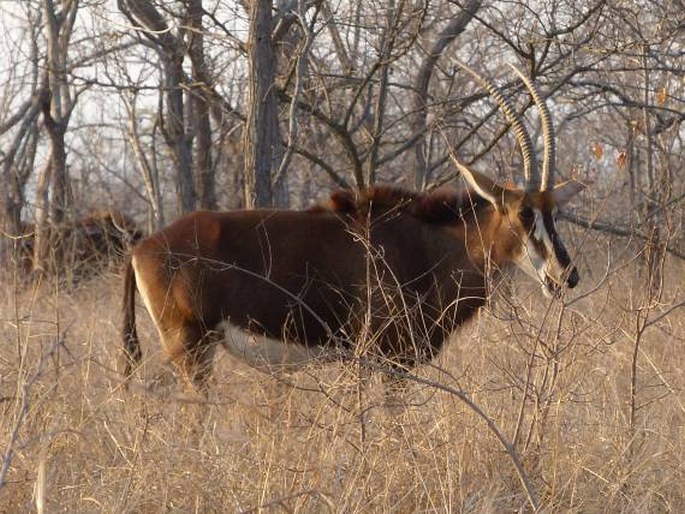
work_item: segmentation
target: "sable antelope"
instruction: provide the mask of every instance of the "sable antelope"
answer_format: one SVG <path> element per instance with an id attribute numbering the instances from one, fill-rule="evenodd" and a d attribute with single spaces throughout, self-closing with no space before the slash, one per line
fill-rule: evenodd
<path id="1" fill-rule="evenodd" d="M 121 260 L 130 248 L 142 238 L 142 233 L 133 220 L 115 209 L 106 209 L 93 211 L 60 229 L 50 227 L 49 237 L 53 240 L 60 239 L 65 248 L 65 268 L 67 264 L 78 274 L 89 273 L 96 270 L 102 265 L 111 261 Z M 17 258 L 19 269 L 26 274 L 32 272 L 34 268 L 33 256 L 35 240 L 35 226 L 31 224 L 24 224 L 22 230 L 24 235 L 19 239 Z"/>
<path id="2" fill-rule="evenodd" d="M 233 354 L 256 366 L 300 362 L 317 355 L 371 355 L 387 359 L 391 366 L 407 369 L 436 355 L 449 335 L 469 319 L 486 301 L 488 275 L 514 263 L 533 276 L 550 296 L 577 285 L 579 276 L 553 224 L 556 211 L 585 187 L 573 180 L 554 187 L 554 134 L 549 112 L 535 85 L 518 71 L 540 111 L 545 147 L 541 174 L 523 121 L 495 85 L 468 69 L 496 100 L 512 124 L 523 156 L 525 188 L 512 190 L 499 187 L 494 181 L 453 159 L 469 188 L 462 192 L 411 193 L 397 189 L 377 187 L 361 193 L 336 192 L 328 202 L 308 211 L 262 210 L 223 212 L 193 212 L 136 245 L 125 273 L 123 344 L 124 348 L 123 374 L 128 378 L 142 355 L 135 325 L 135 293 L 137 288 L 158 330 L 164 346 L 183 378 L 192 386 L 204 389 L 217 340 Z"/>
<path id="3" fill-rule="evenodd" d="M 143 235 L 136 223 L 129 217 L 114 209 L 94 210 L 77 221 L 72 231 L 74 256 L 75 262 L 86 263 L 90 261 L 106 261 L 114 259 L 121 259 L 131 247 L 141 239 Z"/>

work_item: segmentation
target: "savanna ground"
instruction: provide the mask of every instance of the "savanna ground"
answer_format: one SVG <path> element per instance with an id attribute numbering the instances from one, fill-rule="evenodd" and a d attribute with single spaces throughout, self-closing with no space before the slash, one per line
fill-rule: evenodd
<path id="1" fill-rule="evenodd" d="M 582 249 L 578 262 L 583 282 L 564 302 L 546 300 L 528 278 L 516 277 L 513 286 L 507 279 L 486 310 L 451 341 L 437 360 L 414 371 L 420 382 L 412 382 L 405 394 L 406 409 L 386 408 L 380 374 L 360 374 L 354 365 L 329 364 L 311 367 L 282 379 L 251 370 L 219 349 L 208 401 L 204 405 L 185 402 L 161 356 L 158 339 L 139 301 L 138 321 L 146 362 L 127 392 L 113 366 L 120 347 L 121 277 L 116 271 L 66 289 L 52 281 L 23 285 L 10 274 L 2 279 L 0 350 L 0 448 L 3 454 L 0 512 L 496 512 L 531 511 L 534 502 L 545 512 L 685 512 L 685 394 L 685 320 L 683 262 L 669 258 L 663 263 L 663 287 L 646 288 L 648 276 L 638 245 L 579 233 L 568 246 Z M 458 395 L 466 395 L 492 421 L 491 426 Z M 515 451 L 507 451 L 492 428 L 496 428 Z M 520 458 L 524 469 L 517 473 L 512 454 Z"/>

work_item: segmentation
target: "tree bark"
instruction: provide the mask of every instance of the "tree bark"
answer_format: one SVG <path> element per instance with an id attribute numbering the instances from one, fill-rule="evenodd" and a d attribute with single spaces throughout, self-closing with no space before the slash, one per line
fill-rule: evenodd
<path id="1" fill-rule="evenodd" d="M 14 237 L 24 234 L 21 217 L 25 201 L 25 188 L 32 171 L 35 159 L 38 137 L 37 121 L 39 117 L 44 99 L 43 95 L 47 91 L 43 88 L 39 88 L 33 95 L 32 99 L 20 111 L 21 115 L 16 117 L 14 121 L 19 125 L 10 145 L 5 148 L 5 153 L 2 160 L 2 182 L 7 187 L 0 187 L 0 229 L 3 237 L 0 237 L 0 262 L 6 262 L 12 247 L 12 240 L 3 236 L 7 235 Z"/>
<path id="2" fill-rule="evenodd" d="M 204 11 L 201 0 L 188 0 L 188 23 L 190 30 L 188 45 L 188 51 L 191 61 L 193 81 L 192 97 L 193 113 L 193 122 L 195 134 L 195 143 L 194 147 L 197 190 L 200 207 L 204 209 L 217 209 L 215 185 L 215 177 L 212 154 L 212 137 L 210 117 L 210 107 L 208 95 L 210 80 L 204 53 L 203 15 Z"/>
<path id="3" fill-rule="evenodd" d="M 273 206 L 272 172 L 274 145 L 278 143 L 278 129 L 274 80 L 274 55 L 271 38 L 272 25 L 271 0 L 254 0 L 250 6 L 250 23 L 248 43 L 249 78 L 247 96 L 247 118 L 244 135 L 245 167 L 244 173 L 245 185 L 245 204 L 248 208 Z"/>
<path id="4" fill-rule="evenodd" d="M 37 188 L 37 221 L 35 229 L 34 258 L 34 266 L 36 270 L 45 270 L 51 247 L 54 252 L 55 264 L 60 265 L 64 257 L 64 242 L 59 235 L 71 206 L 70 178 L 68 173 L 65 136 L 74 103 L 67 77 L 67 61 L 69 45 L 79 5 L 78 0 L 67 2 L 58 9 L 52 0 L 43 0 L 42 6 L 45 19 L 45 34 L 47 43 L 46 62 L 46 74 L 43 80 L 43 87 L 46 93 L 40 96 L 44 122 L 49 141 L 49 158 Z"/>
<path id="5" fill-rule="evenodd" d="M 179 47 L 175 46 L 166 50 L 162 58 L 165 73 L 164 84 L 166 93 L 165 102 L 164 131 L 167 143 L 171 150 L 176 170 L 177 193 L 178 203 L 183 214 L 195 210 L 196 201 L 192 169 L 192 155 L 190 139 L 186 134 L 185 127 L 184 96 L 181 87 L 183 80 L 183 53 Z"/>

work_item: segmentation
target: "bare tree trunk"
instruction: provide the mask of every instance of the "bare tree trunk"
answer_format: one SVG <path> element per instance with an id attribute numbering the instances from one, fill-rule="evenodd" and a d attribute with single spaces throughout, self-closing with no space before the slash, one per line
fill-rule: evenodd
<path id="1" fill-rule="evenodd" d="M 33 93 L 33 98 L 20 109 L 21 116 L 17 116 L 21 121 L 10 145 L 6 147 L 2 162 L 1 177 L 2 182 L 7 187 L 0 187 L 0 228 L 2 236 L 8 235 L 14 237 L 24 234 L 21 217 L 25 201 L 25 188 L 32 171 L 35 159 L 38 137 L 38 131 L 37 122 L 46 91 L 43 87 Z M 11 239 L 0 237 L 0 262 L 6 261 L 12 246 Z"/>
<path id="2" fill-rule="evenodd" d="M 464 6 L 461 12 L 447 24 L 423 60 L 416 78 L 416 84 L 413 99 L 413 109 L 414 115 L 412 126 L 414 134 L 426 132 L 427 113 L 430 102 L 428 91 L 431 77 L 438 60 L 444 51 L 464 30 L 481 6 L 482 0 L 469 0 Z M 428 163 L 426 158 L 427 152 L 427 145 L 424 137 L 420 137 L 415 146 L 414 186 L 419 190 L 425 189 L 427 182 Z"/>
<path id="3" fill-rule="evenodd" d="M 334 48 L 342 69 L 346 73 L 350 73 L 353 68 L 349 55 L 344 44 L 337 25 L 335 22 L 333 14 L 328 0 L 323 0 L 321 3 L 321 9 L 326 22 L 326 26 L 332 40 Z"/>
<path id="4" fill-rule="evenodd" d="M 57 265 L 64 259 L 64 241 L 59 237 L 59 233 L 71 207 L 70 181 L 67 166 L 65 135 L 74 104 L 67 78 L 67 60 L 69 45 L 79 4 L 77 0 L 65 3 L 58 10 L 52 0 L 43 0 L 42 6 L 45 19 L 45 26 L 47 45 L 47 75 L 44 80 L 44 87 L 49 93 L 42 96 L 42 107 L 43 117 L 49 140 L 49 159 L 37 189 L 37 207 L 38 211 L 34 249 L 34 265 L 38 270 L 45 269 L 45 263 L 51 246 L 54 242 L 54 255 Z M 50 231 L 47 225 L 50 220 Z M 48 189 L 52 194 L 48 195 Z"/>
<path id="5" fill-rule="evenodd" d="M 47 271 L 47 260 L 50 248 L 48 231 L 49 209 L 49 184 L 51 180 L 51 163 L 47 162 L 38 177 L 36 188 L 36 196 L 35 201 L 36 207 L 33 250 L 32 267 L 34 272 L 41 273 Z"/>
<path id="6" fill-rule="evenodd" d="M 660 188 L 655 179 L 654 160 L 653 161 L 654 143 L 652 137 L 651 109 L 650 100 L 651 81 L 649 63 L 649 44 L 645 43 L 642 49 L 642 61 L 644 76 L 643 120 L 645 139 L 645 161 L 648 189 L 648 193 L 645 197 L 644 206 L 644 218 L 651 224 L 649 240 L 645 249 L 645 257 L 647 261 L 648 273 L 647 272 L 648 289 L 651 295 L 660 289 L 662 277 L 661 272 L 661 264 L 664 252 L 663 245 L 662 225 L 659 220 L 660 216 L 656 213 L 660 206 L 661 193 Z"/>
<path id="7" fill-rule="evenodd" d="M 49 212 L 51 221 L 54 227 L 59 228 L 65 221 L 71 205 L 71 199 L 69 177 L 66 164 L 65 127 L 62 123 L 56 123 L 50 116 L 45 116 L 45 124 L 47 129 L 50 142 L 50 151 L 49 164 L 51 169 L 50 178 L 50 189 L 52 193 Z"/>
<path id="8" fill-rule="evenodd" d="M 244 135 L 245 169 L 245 203 L 247 208 L 271 206 L 273 202 L 272 178 L 273 148 L 278 141 L 278 128 L 276 116 L 276 101 L 274 91 L 274 54 L 270 35 L 272 29 L 271 0 L 254 0 L 250 6 L 250 26 L 248 40 L 249 64 L 249 79 L 247 97 L 247 118 Z"/>
<path id="9" fill-rule="evenodd" d="M 186 134 L 183 90 L 181 86 L 184 82 L 183 62 L 185 51 L 182 40 L 174 35 L 167 23 L 155 6 L 148 0 L 119 0 L 119 7 L 132 22 L 145 28 L 145 35 L 152 41 L 160 55 L 164 73 L 165 106 L 163 120 L 163 131 L 174 162 L 176 174 L 177 197 L 180 210 L 185 213 L 195 210 L 196 200 L 192 162 L 192 138 Z"/>
<path id="10" fill-rule="evenodd" d="M 278 42 L 279 54 L 276 60 L 283 69 L 278 73 L 289 75 L 288 80 L 293 82 L 293 89 L 288 118 L 287 147 L 284 151 L 279 144 L 274 149 L 274 162 L 278 163 L 274 175 L 274 204 L 278 207 L 288 207 L 290 203 L 290 197 L 287 176 L 288 169 L 298 143 L 299 135 L 299 120 L 298 105 L 307 75 L 309 54 L 314 37 L 312 26 L 318 15 L 320 5 L 324 2 L 318 2 L 311 21 L 307 21 L 306 14 L 307 6 L 305 0 L 297 0 L 289 15 L 298 20 L 301 36 L 294 31 L 283 33 Z M 280 134 L 276 112 L 271 122 L 275 124 L 277 134 Z"/>
<path id="11" fill-rule="evenodd" d="M 181 85 L 183 81 L 183 54 L 180 48 L 176 46 L 165 53 L 162 58 L 165 74 L 165 87 L 166 93 L 165 104 L 164 131 L 167 143 L 171 150 L 176 170 L 177 196 L 179 205 L 182 213 L 187 213 L 195 210 L 196 200 L 192 169 L 192 152 L 190 140 L 185 131 L 184 95 Z"/>
<path id="12" fill-rule="evenodd" d="M 159 181 L 159 175 L 155 160 L 148 159 L 145 153 L 141 142 L 138 128 L 137 99 L 135 92 L 130 100 L 122 95 L 123 102 L 127 109 L 127 113 L 129 118 L 128 138 L 135 156 L 137 166 L 141 173 L 145 186 L 147 199 L 152 213 L 152 231 L 160 230 L 165 225 L 161 191 Z M 155 146 L 153 142 L 152 149 L 153 147 L 152 155 L 154 158 Z"/>
<path id="13" fill-rule="evenodd" d="M 193 81 L 192 99 L 194 115 L 193 119 L 196 141 L 194 150 L 197 181 L 197 189 L 200 207 L 206 209 L 217 209 L 215 185 L 215 178 L 212 155 L 212 144 L 209 101 L 207 94 L 210 81 L 204 54 L 203 13 L 202 0 L 188 0 L 188 23 L 190 30 L 188 50 L 191 61 Z"/>
<path id="14" fill-rule="evenodd" d="M 395 10 L 395 2 L 392 0 L 388 2 L 386 16 L 386 26 L 381 37 L 381 46 L 379 82 L 374 109 L 374 120 L 373 127 L 371 131 L 372 136 L 372 140 L 367 158 L 365 174 L 365 182 L 366 186 L 374 186 L 376 179 L 376 171 L 378 154 L 381 140 L 388 92 L 388 87 L 390 59 L 393 48 L 395 34 L 393 33 L 397 28 L 397 23 L 395 17 L 401 10 L 401 6 Z"/>
<path id="15" fill-rule="evenodd" d="M 45 17 L 46 21 L 48 85 L 51 97 L 49 105 L 43 104 L 44 119 L 50 142 L 51 187 L 52 193 L 50 213 L 53 224 L 58 225 L 64 221 L 69 205 L 69 179 L 66 164 L 66 150 L 64 137 L 73 105 L 67 81 L 66 70 L 66 64 L 69 42 L 76 14 L 78 2 L 74 0 L 58 12 L 52 0 L 44 0 Z"/>

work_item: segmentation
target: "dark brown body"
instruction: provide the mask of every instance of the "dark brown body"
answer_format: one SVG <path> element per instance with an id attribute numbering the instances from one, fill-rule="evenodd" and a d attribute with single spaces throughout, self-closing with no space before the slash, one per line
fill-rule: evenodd
<path id="1" fill-rule="evenodd" d="M 476 251 L 470 256 L 465 229 L 477 217 L 490 218 L 495 208 L 476 196 L 475 211 L 467 197 L 460 194 L 419 196 L 397 190 L 379 188 L 358 201 L 340 192 L 330 206 L 303 212 L 275 211 L 197 212 L 183 218 L 136 246 L 126 276 L 124 335 L 129 362 L 139 359 L 140 349 L 135 331 L 134 300 L 136 282 L 169 353 L 187 378 L 202 383 L 208 369 L 217 328 L 223 320 L 250 332 L 309 347 L 330 346 L 345 353 L 387 358 L 393 366 L 409 367 L 431 358 L 441 347 L 448 336 L 483 304 L 486 296 L 481 237 L 477 237 Z"/>

